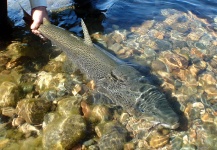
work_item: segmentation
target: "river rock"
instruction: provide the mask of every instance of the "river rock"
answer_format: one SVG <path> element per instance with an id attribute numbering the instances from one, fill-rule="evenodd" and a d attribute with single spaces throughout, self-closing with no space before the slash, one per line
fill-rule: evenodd
<path id="1" fill-rule="evenodd" d="M 123 149 L 124 147 L 124 145 L 127 139 L 127 130 L 120 124 L 117 122 L 113 121 L 111 122 L 107 122 L 107 123 L 103 125 L 99 125 L 94 129 L 99 131 L 97 131 L 98 134 L 96 135 L 100 135 L 100 139 L 98 143 L 100 150 L 115 149 Z"/>
<path id="2" fill-rule="evenodd" d="M 86 133 L 86 124 L 82 116 L 78 115 L 71 115 L 67 117 L 58 116 L 60 117 L 57 117 L 56 115 L 55 119 L 46 126 L 43 131 L 43 139 L 42 137 L 43 148 L 46 150 L 57 149 L 70 149 L 77 144 L 85 137 Z"/>
<path id="3" fill-rule="evenodd" d="M 0 85 L 0 107 L 6 107 L 15 106 L 17 102 L 17 101 L 19 98 L 19 90 L 18 85 L 12 82 L 6 81 L 4 83 L 3 81 Z"/>
<path id="4" fill-rule="evenodd" d="M 24 119 L 25 119 L 26 122 L 30 124 L 41 124 L 43 122 L 45 114 L 51 109 L 52 103 L 45 100 L 40 99 L 36 99 L 32 98 L 33 99 L 24 99 L 18 102 L 16 109 L 16 112 L 18 116 Z"/>

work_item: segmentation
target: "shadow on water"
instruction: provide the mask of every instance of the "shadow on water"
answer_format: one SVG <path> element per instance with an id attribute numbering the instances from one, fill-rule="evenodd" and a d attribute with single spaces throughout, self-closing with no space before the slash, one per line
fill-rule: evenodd
<path id="1" fill-rule="evenodd" d="M 161 14 L 161 9 L 175 9 L 179 11 L 188 13 L 189 11 L 195 14 L 200 17 L 209 19 L 211 22 L 213 19 L 213 14 L 217 14 L 217 10 L 215 9 L 216 1 L 212 0 L 199 1 L 197 0 L 184 1 L 178 0 L 170 0 L 166 1 L 162 0 L 156 0 L 152 1 L 144 0 L 105 0 L 101 1 L 97 0 L 74 0 L 76 8 L 76 14 L 80 17 L 84 18 L 88 20 L 94 20 L 98 20 L 98 26 L 104 25 L 102 26 L 105 27 L 105 32 L 112 32 L 112 25 L 118 25 L 120 29 L 124 29 L 129 30 L 133 26 L 140 26 L 144 21 L 149 20 L 162 20 L 165 18 Z M 102 32 L 102 27 L 98 29 Z"/>

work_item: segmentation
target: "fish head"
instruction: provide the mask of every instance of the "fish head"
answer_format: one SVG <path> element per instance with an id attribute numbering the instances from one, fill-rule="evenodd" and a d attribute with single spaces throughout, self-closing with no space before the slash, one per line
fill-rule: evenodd
<path id="1" fill-rule="evenodd" d="M 147 117 L 152 118 L 150 122 L 154 122 L 156 124 L 160 124 L 164 127 L 166 128 L 175 129 L 179 127 L 179 117 L 177 114 L 170 105 L 165 97 L 165 95 L 155 89 L 151 90 L 147 91 L 149 92 L 143 93 L 144 95 L 140 97 L 137 101 L 136 107 L 137 111 L 138 112 L 140 117 L 145 116 L 149 116 Z"/>
<path id="2" fill-rule="evenodd" d="M 159 124 L 164 127 L 167 128 L 172 129 L 176 129 L 178 128 L 180 124 L 179 123 L 179 119 L 178 115 L 174 112 L 170 110 L 172 108 L 162 110 L 164 109 L 160 108 L 162 109 L 156 109 L 152 108 L 154 109 L 149 109 L 148 112 L 146 108 L 146 110 L 140 110 L 139 117 L 144 118 L 142 117 L 146 118 L 146 119 L 154 124 Z"/>

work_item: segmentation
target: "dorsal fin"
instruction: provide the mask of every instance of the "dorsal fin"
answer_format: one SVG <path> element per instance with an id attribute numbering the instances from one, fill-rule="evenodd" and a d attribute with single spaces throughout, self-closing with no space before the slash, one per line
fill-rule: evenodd
<path id="1" fill-rule="evenodd" d="M 90 45 L 88 46 L 93 46 L 93 44 L 89 34 L 86 26 L 82 18 L 81 20 L 81 24 L 83 31 L 84 36 L 84 40 L 85 44 Z"/>

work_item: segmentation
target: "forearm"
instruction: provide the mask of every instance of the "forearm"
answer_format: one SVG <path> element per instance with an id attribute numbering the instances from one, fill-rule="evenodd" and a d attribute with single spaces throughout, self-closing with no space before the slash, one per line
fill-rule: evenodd
<path id="1" fill-rule="evenodd" d="M 36 7 L 43 6 L 47 7 L 47 4 L 46 0 L 29 0 L 30 2 L 30 4 L 32 9 Z"/>

